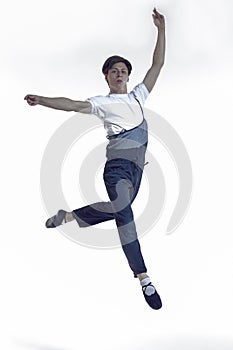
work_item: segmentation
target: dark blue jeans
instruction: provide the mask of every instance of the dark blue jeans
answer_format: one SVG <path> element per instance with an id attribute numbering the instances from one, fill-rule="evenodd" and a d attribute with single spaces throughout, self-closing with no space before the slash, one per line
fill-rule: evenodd
<path id="1" fill-rule="evenodd" d="M 134 162 L 127 159 L 120 158 L 116 159 L 108 160 L 105 165 L 103 176 L 110 202 L 99 202 L 74 210 L 73 213 L 80 227 L 83 227 L 100 223 L 109 220 L 115 219 L 122 247 L 128 261 L 130 267 L 133 272 L 135 277 L 139 274 L 147 271 L 142 255 L 140 245 L 137 236 L 133 213 L 131 205 L 137 194 L 140 186 L 143 170 Z"/>

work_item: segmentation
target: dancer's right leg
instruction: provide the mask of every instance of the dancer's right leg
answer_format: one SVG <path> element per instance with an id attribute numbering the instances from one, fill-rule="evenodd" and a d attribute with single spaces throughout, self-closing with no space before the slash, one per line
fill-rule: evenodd
<path id="1" fill-rule="evenodd" d="M 71 221 L 76 220 L 76 221 L 80 227 L 86 227 L 91 226 L 96 224 L 114 219 L 114 216 L 112 210 L 111 202 L 106 202 L 102 201 L 104 202 L 99 202 L 91 204 L 75 210 L 68 212 L 64 210 L 59 210 L 56 215 L 53 216 L 46 221 L 46 228 L 54 228 L 61 225 Z"/>

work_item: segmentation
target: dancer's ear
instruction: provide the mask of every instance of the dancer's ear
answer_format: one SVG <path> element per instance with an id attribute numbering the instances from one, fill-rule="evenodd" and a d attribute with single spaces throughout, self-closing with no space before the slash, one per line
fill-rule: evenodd
<path id="1" fill-rule="evenodd" d="M 105 79 L 108 84 L 109 85 L 107 77 L 107 74 L 105 74 Z"/>

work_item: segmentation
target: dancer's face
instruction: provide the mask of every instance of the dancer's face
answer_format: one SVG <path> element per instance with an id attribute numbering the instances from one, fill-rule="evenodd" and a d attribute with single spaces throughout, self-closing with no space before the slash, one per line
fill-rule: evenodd
<path id="1" fill-rule="evenodd" d="M 109 70 L 105 77 L 105 78 L 108 83 L 110 90 L 110 92 L 115 93 L 126 93 L 127 91 L 127 83 L 129 79 L 127 66 L 122 62 L 118 62 L 113 65 Z"/>

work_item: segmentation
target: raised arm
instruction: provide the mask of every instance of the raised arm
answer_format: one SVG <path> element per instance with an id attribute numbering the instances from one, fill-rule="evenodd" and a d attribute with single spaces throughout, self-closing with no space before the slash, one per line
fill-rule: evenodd
<path id="1" fill-rule="evenodd" d="M 158 30 L 157 40 L 155 48 L 153 55 L 152 65 L 148 71 L 143 81 L 150 93 L 156 82 L 159 75 L 161 69 L 164 63 L 165 55 L 165 20 L 163 15 L 162 15 L 154 8 L 152 16 L 153 16 L 153 19 L 154 23 Z"/>
<path id="2" fill-rule="evenodd" d="M 51 108 L 61 110 L 67 111 L 71 111 L 83 113 L 91 113 L 91 106 L 90 102 L 86 101 L 75 101 L 64 97 L 52 98 L 35 95 L 26 95 L 24 99 L 31 106 L 40 105 Z"/>

